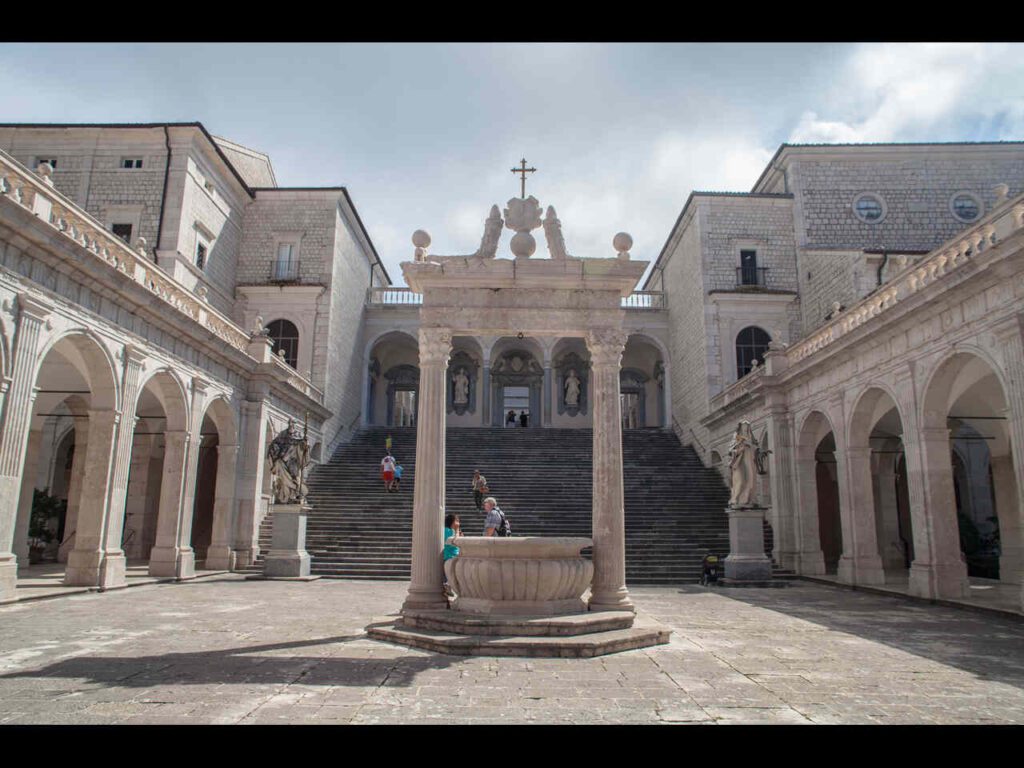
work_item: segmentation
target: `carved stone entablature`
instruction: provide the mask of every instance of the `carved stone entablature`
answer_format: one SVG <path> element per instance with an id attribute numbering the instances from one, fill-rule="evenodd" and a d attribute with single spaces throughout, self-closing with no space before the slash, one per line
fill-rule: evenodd
<path id="1" fill-rule="evenodd" d="M 452 355 L 448 370 L 446 392 L 447 412 L 462 415 L 466 413 L 472 414 L 476 412 L 477 399 L 476 395 L 479 363 L 468 353 L 460 349 Z"/>
<path id="2" fill-rule="evenodd" d="M 528 385 L 539 378 L 543 378 L 543 368 L 536 360 L 531 352 L 520 349 L 515 349 L 505 352 L 491 367 L 491 378 L 495 383 L 506 386 Z"/>
<path id="3" fill-rule="evenodd" d="M 561 357 L 556 363 L 555 368 L 557 372 L 557 410 L 559 414 L 567 413 L 571 417 L 587 413 L 589 371 L 591 363 L 573 352 L 569 352 Z"/>

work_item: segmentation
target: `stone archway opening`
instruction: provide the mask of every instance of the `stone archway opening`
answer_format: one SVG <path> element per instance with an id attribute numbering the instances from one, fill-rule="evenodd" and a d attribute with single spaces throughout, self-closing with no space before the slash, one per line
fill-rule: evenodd
<path id="1" fill-rule="evenodd" d="M 839 495 L 837 464 L 835 453 L 836 446 L 833 432 L 829 432 L 816 446 L 814 456 L 817 509 L 820 543 L 827 575 L 838 573 L 838 564 L 843 552 L 843 545 Z"/>
<path id="2" fill-rule="evenodd" d="M 212 541 L 215 494 L 218 471 L 218 457 L 219 435 L 213 422 L 207 414 L 203 420 L 200 432 L 195 492 L 192 511 L 191 545 L 195 554 L 196 562 L 205 566 L 208 551 Z"/>
<path id="3" fill-rule="evenodd" d="M 493 347 L 490 372 L 492 412 L 492 425 L 509 428 L 538 427 L 543 425 L 542 404 L 545 378 L 543 365 L 544 355 L 539 343 L 534 338 L 522 338 L 507 337 L 499 340 Z"/>
<path id="4" fill-rule="evenodd" d="M 628 429 L 669 426 L 670 420 L 666 405 L 666 372 L 665 355 L 661 349 L 646 336 L 632 334 L 628 339 L 624 350 L 620 374 L 620 394 L 623 428 Z"/>
<path id="5" fill-rule="evenodd" d="M 367 419 L 367 423 L 396 427 L 415 426 L 419 405 L 418 401 L 419 383 L 419 354 L 417 341 L 407 333 L 392 332 L 382 336 L 373 343 L 369 353 Z"/>

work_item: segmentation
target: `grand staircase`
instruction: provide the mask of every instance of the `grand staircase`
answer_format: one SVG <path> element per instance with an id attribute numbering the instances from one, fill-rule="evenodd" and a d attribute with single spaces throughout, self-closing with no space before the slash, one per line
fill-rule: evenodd
<path id="1" fill-rule="evenodd" d="M 312 574 L 328 577 L 406 580 L 410 578 L 413 493 L 416 451 L 415 428 L 365 428 L 310 476 L 308 501 L 313 508 L 308 520 L 306 548 L 312 557 Z M 459 515 L 464 534 L 481 535 L 484 515 L 475 509 L 471 489 L 473 469 L 480 469 L 512 526 L 513 535 L 591 536 L 591 505 L 592 431 L 574 429 L 450 428 L 447 433 L 446 482 L 446 511 Z M 710 553 L 724 557 L 728 552 L 728 521 L 724 509 L 730 495 L 717 471 L 705 468 L 692 448 L 682 446 L 674 432 L 657 429 L 626 430 L 623 434 L 627 584 L 690 584 L 700 580 L 703 556 Z M 400 493 L 386 493 L 380 478 L 379 465 L 389 433 L 393 438 L 392 453 L 403 464 L 404 474 Z M 272 516 L 268 516 L 260 530 L 261 552 L 269 550 Z M 766 550 L 771 551 L 770 530 L 766 527 Z M 262 553 L 252 569 L 262 568 Z"/>

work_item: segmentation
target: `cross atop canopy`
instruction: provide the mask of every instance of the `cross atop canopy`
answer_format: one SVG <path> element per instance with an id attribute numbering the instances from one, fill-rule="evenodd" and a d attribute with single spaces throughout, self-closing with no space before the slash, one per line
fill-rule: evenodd
<path id="1" fill-rule="evenodd" d="M 521 176 L 521 197 L 525 200 L 525 187 L 526 173 L 531 173 L 536 172 L 537 168 L 527 168 L 525 157 L 521 161 L 521 167 L 517 168 L 512 168 L 510 172 L 522 175 Z"/>

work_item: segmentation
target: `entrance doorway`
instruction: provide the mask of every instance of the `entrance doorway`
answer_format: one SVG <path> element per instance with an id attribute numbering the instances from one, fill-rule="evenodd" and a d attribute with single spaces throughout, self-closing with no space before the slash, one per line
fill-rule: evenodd
<path id="1" fill-rule="evenodd" d="M 506 427 L 515 427 L 521 425 L 521 415 L 525 414 L 527 418 L 526 424 L 529 425 L 531 420 L 530 403 L 530 388 L 526 386 L 503 386 L 503 410 Z M 509 421 L 509 413 L 514 413 L 514 419 Z"/>
<path id="2" fill-rule="evenodd" d="M 642 425 L 640 421 L 640 395 L 635 392 L 624 393 L 620 393 L 620 398 L 622 425 L 622 429 L 634 429 L 638 428 Z"/>
<path id="3" fill-rule="evenodd" d="M 393 417 L 391 426 L 415 426 L 416 406 L 416 398 L 417 392 L 414 390 L 398 390 L 394 392 L 394 406 Z"/>

